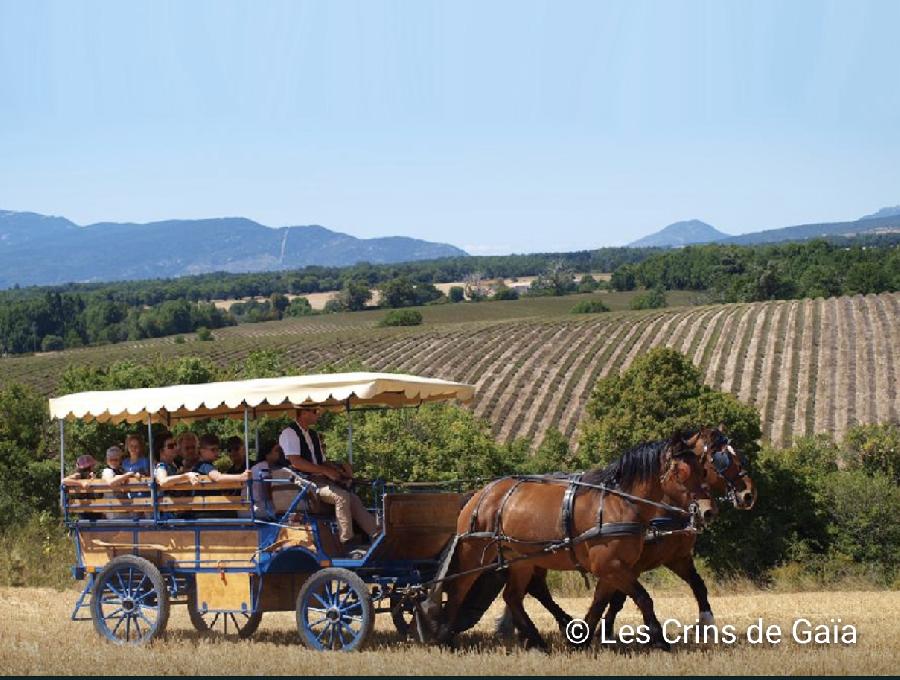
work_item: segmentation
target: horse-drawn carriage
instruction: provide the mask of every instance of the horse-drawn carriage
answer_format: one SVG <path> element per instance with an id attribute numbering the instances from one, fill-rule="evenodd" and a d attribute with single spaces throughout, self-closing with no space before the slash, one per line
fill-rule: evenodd
<path id="1" fill-rule="evenodd" d="M 399 632 L 446 642 L 478 620 L 502 588 L 515 625 L 532 644 L 545 644 L 521 605 L 526 592 L 538 598 L 564 628 L 570 617 L 553 602 L 545 581 L 547 569 L 579 569 L 599 579 L 586 619 L 592 632 L 608 603 L 613 620 L 626 594 L 636 601 L 656 639 L 662 634 L 649 597 L 637 580 L 642 571 L 666 564 L 692 585 L 703 618 L 712 616 L 702 582 L 691 558 L 697 526 L 715 514 L 711 495 L 726 495 L 737 507 L 751 508 L 756 494 L 742 459 L 717 428 L 634 447 L 608 468 L 585 474 L 504 477 L 466 495 L 433 487 L 375 485 L 375 499 L 383 530 L 359 560 L 344 554 L 337 539 L 334 516 L 321 513 L 311 482 L 288 470 L 269 479 L 273 514 L 258 514 L 251 484 L 206 480 L 198 486 L 160 488 L 154 479 L 113 488 L 99 481 L 61 488 L 61 504 L 76 544 L 75 578 L 87 580 L 71 617 L 78 620 L 87 606 L 97 632 L 116 643 L 143 643 L 164 633 L 171 604 L 185 604 L 196 629 L 249 637 L 266 611 L 295 611 L 300 640 L 313 649 L 354 650 L 366 644 L 376 613 L 390 613 Z M 398 408 L 445 400 L 469 401 L 473 386 L 407 375 L 356 373 L 73 394 L 50 401 L 51 415 L 59 419 L 61 463 L 65 460 L 65 420 L 146 423 L 152 451 L 153 424 L 205 418 L 243 418 L 245 441 L 249 441 L 250 421 L 311 405 L 348 412 L 348 455 L 352 462 L 352 412 L 368 408 Z"/>
<path id="2" fill-rule="evenodd" d="M 170 604 L 185 604 L 196 629 L 248 638 L 256 630 L 264 611 L 295 611 L 301 640 L 310 648 L 354 650 L 365 643 L 376 613 L 391 611 L 399 628 L 409 624 L 398 593 L 403 587 L 427 581 L 435 575 L 441 553 L 454 534 L 462 496 L 454 492 L 420 489 L 411 494 L 377 483 L 375 493 L 383 531 L 359 560 L 345 556 L 337 539 L 334 515 L 315 502 L 312 484 L 287 470 L 272 477 L 271 514 L 260 515 L 253 497 L 253 483 L 202 480 L 199 485 L 182 484 L 161 488 L 152 478 L 113 487 L 98 479 L 75 485 L 61 484 L 61 506 L 77 547 L 73 577 L 87 581 L 73 611 L 72 620 L 83 620 L 86 608 L 98 633 L 117 643 L 144 643 L 161 635 L 166 629 Z M 153 424 L 210 418 L 242 418 L 247 443 L 252 419 L 289 413 L 308 405 L 348 412 L 375 407 L 398 408 L 445 400 L 469 401 L 474 391 L 470 385 L 406 375 L 357 373 L 294 377 L 72 394 L 50 401 L 50 414 L 59 420 L 61 463 L 65 461 L 65 421 L 77 419 L 110 423 L 146 423 L 152 461 Z"/>

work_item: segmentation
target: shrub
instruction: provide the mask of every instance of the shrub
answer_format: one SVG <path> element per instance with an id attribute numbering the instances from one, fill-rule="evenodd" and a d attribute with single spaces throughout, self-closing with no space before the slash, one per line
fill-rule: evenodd
<path id="1" fill-rule="evenodd" d="M 600 300 L 582 300 L 572 307 L 573 308 L 569 311 L 574 314 L 593 313 L 602 313 L 611 311 L 609 307 Z"/>
<path id="2" fill-rule="evenodd" d="M 492 299 L 497 301 L 504 300 L 516 300 L 520 297 L 517 290 L 504 285 L 501 285 L 496 288 Z"/>
<path id="3" fill-rule="evenodd" d="M 196 334 L 197 339 L 201 341 L 210 341 L 215 340 L 211 332 L 207 327 L 202 326 L 197 329 Z"/>
<path id="4" fill-rule="evenodd" d="M 54 335 L 45 335 L 41 343 L 41 350 L 45 352 L 61 350 L 65 348 L 65 342 L 60 336 Z"/>
<path id="5" fill-rule="evenodd" d="M 391 311 L 380 321 L 379 325 L 384 326 L 411 326 L 420 325 L 423 319 L 421 313 L 416 310 L 408 309 L 396 309 Z"/>
<path id="6" fill-rule="evenodd" d="M 667 306 L 666 296 L 664 290 L 657 288 L 653 288 L 635 297 L 631 303 L 631 309 L 635 310 L 663 308 Z"/>
<path id="7" fill-rule="evenodd" d="M 451 302 L 456 303 L 464 301 L 465 297 L 465 289 L 461 286 L 451 286 L 449 290 L 449 298 Z"/>
<path id="8" fill-rule="evenodd" d="M 882 474 L 893 480 L 894 484 L 900 484 L 900 426 L 895 423 L 856 426 L 850 429 L 845 438 L 843 445 L 845 452 L 846 462 L 852 467 L 861 469 L 870 474 Z"/>

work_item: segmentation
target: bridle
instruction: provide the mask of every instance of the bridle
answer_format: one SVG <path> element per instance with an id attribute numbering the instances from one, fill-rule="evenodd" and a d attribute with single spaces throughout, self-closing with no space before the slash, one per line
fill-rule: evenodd
<path id="1" fill-rule="evenodd" d="M 718 432 L 718 438 L 714 444 L 714 451 L 710 456 L 709 449 L 709 444 L 704 444 L 704 455 L 709 457 L 717 474 L 725 481 L 727 488 L 726 499 L 736 506 L 738 505 L 736 494 L 737 490 L 736 486 L 739 479 L 750 476 L 746 468 L 749 467 L 749 462 L 744 455 L 736 452 L 731 444 L 729 438 Z M 730 478 L 727 473 L 735 463 L 735 457 L 739 462 L 737 473 Z"/>

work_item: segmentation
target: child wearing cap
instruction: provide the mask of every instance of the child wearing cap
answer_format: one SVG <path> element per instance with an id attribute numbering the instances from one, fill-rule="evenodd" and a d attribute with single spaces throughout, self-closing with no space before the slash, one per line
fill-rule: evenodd
<path id="1" fill-rule="evenodd" d="M 76 461 L 76 472 L 69 475 L 64 478 L 63 483 L 67 486 L 78 487 L 85 491 L 90 486 L 86 481 L 95 479 L 95 473 L 94 469 L 98 462 L 89 453 L 78 457 Z"/>

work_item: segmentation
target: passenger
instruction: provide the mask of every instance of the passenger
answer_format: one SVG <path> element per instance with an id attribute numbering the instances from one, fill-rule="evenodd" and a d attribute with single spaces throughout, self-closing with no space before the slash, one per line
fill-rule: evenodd
<path id="1" fill-rule="evenodd" d="M 169 434 L 163 437 L 159 455 L 160 459 L 155 468 L 155 478 L 160 488 L 166 488 L 187 481 L 194 485 L 199 484 L 199 477 L 198 473 L 191 471 L 184 473 L 179 473 L 175 460 L 178 453 L 178 442 L 174 435 Z"/>
<path id="2" fill-rule="evenodd" d="M 119 446 L 114 445 L 107 449 L 106 456 L 107 467 L 101 472 L 101 477 L 110 487 L 120 486 L 136 479 L 140 479 L 140 474 L 133 471 L 126 471 L 123 466 L 124 454 Z"/>
<path id="3" fill-rule="evenodd" d="M 102 498 L 102 494 L 88 492 L 91 486 L 90 481 L 96 478 L 94 470 L 98 462 L 91 455 L 86 454 L 78 457 L 76 461 L 76 472 L 65 477 L 63 481 L 64 485 L 71 488 L 73 487 L 83 493 L 78 494 L 76 498 L 84 500 Z M 102 515 L 98 513 L 85 513 L 80 516 L 87 520 L 101 519 Z"/>
<path id="4" fill-rule="evenodd" d="M 281 467 L 280 463 L 283 453 L 280 444 L 273 442 L 267 442 L 263 447 L 257 458 L 257 463 L 250 469 L 254 507 L 255 515 L 271 518 L 275 516 L 274 506 L 272 500 L 272 485 L 264 480 L 271 479 L 273 471 Z"/>
<path id="5" fill-rule="evenodd" d="M 202 436 L 199 440 L 199 449 L 200 459 L 198 464 L 194 467 L 193 471 L 199 474 L 206 475 L 213 481 L 239 481 L 243 482 L 249 479 L 249 471 L 245 470 L 238 474 L 221 473 L 214 464 L 220 453 L 220 445 L 219 438 L 213 434 L 208 434 Z"/>
<path id="6" fill-rule="evenodd" d="M 106 457 L 107 467 L 101 472 L 101 478 L 111 487 L 115 488 L 126 484 L 134 480 L 140 479 L 140 474 L 136 472 L 123 470 L 123 461 L 125 457 L 120 447 L 114 445 L 109 448 L 106 453 Z M 107 499 L 112 499 L 125 500 L 129 499 L 129 494 L 124 492 L 112 492 L 105 495 Z M 109 519 L 116 519 L 125 518 L 128 516 L 114 512 L 107 512 L 105 516 Z"/>
<path id="7" fill-rule="evenodd" d="M 324 447 L 318 433 L 310 428 L 318 421 L 319 409 L 314 407 L 304 407 L 297 410 L 296 421 L 280 432 L 279 442 L 292 468 L 307 475 L 317 488 L 317 497 L 335 506 L 335 513 L 340 530 L 339 537 L 346 552 L 357 557 L 360 551 L 354 549 L 353 541 L 354 533 L 354 520 L 369 537 L 374 538 L 379 531 L 376 519 L 364 506 L 359 497 L 347 488 L 352 479 L 352 469 L 348 463 L 337 464 L 326 461 Z"/>
<path id="8" fill-rule="evenodd" d="M 145 452 L 144 442 L 141 437 L 135 434 L 131 434 L 126 437 L 125 444 L 129 457 L 123 461 L 122 467 L 125 471 L 136 472 L 143 477 L 150 477 L 150 464 Z"/>
<path id="9" fill-rule="evenodd" d="M 226 451 L 231 461 L 231 465 L 227 471 L 228 474 L 239 474 L 243 472 L 247 469 L 246 452 L 243 440 L 240 437 L 234 436 L 226 440 Z"/>
<path id="10" fill-rule="evenodd" d="M 184 432 L 178 438 L 178 456 L 177 463 L 181 472 L 192 471 L 199 462 L 198 439 L 194 433 L 190 432 Z"/>
<path id="11" fill-rule="evenodd" d="M 86 482 L 96 478 L 94 469 L 98 463 L 89 453 L 78 457 L 76 461 L 76 472 L 65 477 L 63 481 L 64 485 L 71 487 L 77 487 L 83 490 L 87 490 L 91 486 Z"/>

